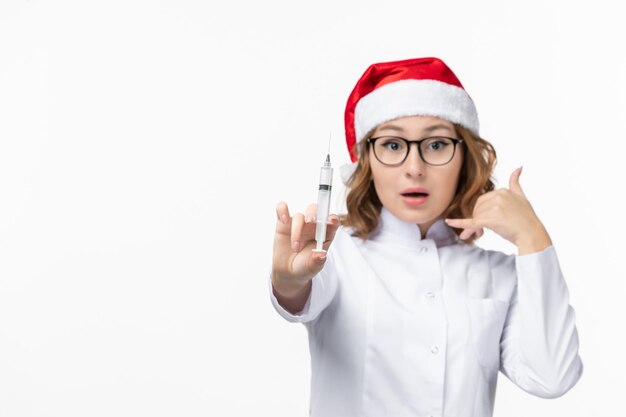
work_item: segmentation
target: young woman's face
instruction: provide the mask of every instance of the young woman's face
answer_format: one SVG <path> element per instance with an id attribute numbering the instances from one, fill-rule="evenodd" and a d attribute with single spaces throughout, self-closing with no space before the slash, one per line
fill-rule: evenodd
<path id="1" fill-rule="evenodd" d="M 378 140 L 377 145 L 369 145 L 369 156 L 374 186 L 382 205 L 394 215 L 404 221 L 419 224 L 423 237 L 431 225 L 438 220 L 454 198 L 463 162 L 463 145 L 457 145 L 453 156 L 448 164 L 437 166 L 428 165 L 420 157 L 416 144 L 410 144 L 408 156 L 400 166 L 387 166 L 380 162 L 374 154 L 374 146 L 382 153 L 381 145 L 390 151 L 396 152 L 400 143 Z M 391 136 L 400 137 L 413 141 L 435 136 L 458 138 L 452 123 L 435 117 L 421 116 L 402 117 L 382 124 L 375 129 L 371 137 Z M 439 152 L 442 148 L 442 143 L 433 143 L 428 145 L 433 152 Z"/>

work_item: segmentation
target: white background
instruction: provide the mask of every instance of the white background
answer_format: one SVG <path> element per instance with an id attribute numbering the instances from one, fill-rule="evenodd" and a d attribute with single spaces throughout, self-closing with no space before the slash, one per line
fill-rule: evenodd
<path id="1" fill-rule="evenodd" d="M 495 416 L 622 416 L 626 372 L 624 232 L 624 118 L 626 107 L 626 59 L 622 42 L 626 34 L 617 2 L 594 1 L 591 7 L 564 0 L 552 2 L 247 1 L 231 3 L 182 0 L 0 1 L 0 416 L 200 416 L 235 415 L 307 416 L 310 367 L 305 327 L 285 322 L 271 307 L 267 285 L 277 201 L 286 200 L 296 212 L 315 200 L 319 170 L 332 132 L 331 152 L 335 168 L 349 161 L 343 134 L 343 106 L 357 79 L 370 63 L 424 56 L 439 56 L 454 70 L 477 105 L 482 135 L 495 145 L 499 159 L 495 174 L 499 186 L 507 186 L 510 173 L 523 163 L 522 187 L 553 238 L 570 291 L 570 301 L 575 309 L 585 371 L 578 385 L 560 399 L 546 400 L 528 395 L 500 374 Z M 513 254 L 514 247 L 489 232 L 478 244 Z M 334 212 L 343 209 L 341 180 L 335 172 Z"/>

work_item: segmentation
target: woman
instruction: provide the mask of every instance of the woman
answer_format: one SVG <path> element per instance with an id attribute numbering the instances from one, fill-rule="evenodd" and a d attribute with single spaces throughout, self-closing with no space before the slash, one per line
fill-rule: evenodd
<path id="1" fill-rule="evenodd" d="M 347 180 L 347 216 L 330 216 L 324 252 L 315 252 L 315 204 L 291 217 L 286 203 L 278 203 L 270 293 L 273 306 L 286 320 L 304 323 L 308 331 L 312 365 L 310 415 L 315 416 L 492 416 L 498 369 L 525 392 L 551 399 L 564 394 L 579 380 L 582 370 L 574 312 L 568 301 L 568 292 L 551 239 L 526 198 L 519 183 L 521 168 L 512 172 L 508 189 L 495 189 L 490 177 L 495 163 L 495 150 L 479 136 L 476 108 L 456 76 L 440 58 L 423 58 L 370 65 L 355 87 L 346 106 L 346 139 L 353 163 Z M 472 243 L 487 227 L 517 246 L 517 256 L 481 249 Z"/>

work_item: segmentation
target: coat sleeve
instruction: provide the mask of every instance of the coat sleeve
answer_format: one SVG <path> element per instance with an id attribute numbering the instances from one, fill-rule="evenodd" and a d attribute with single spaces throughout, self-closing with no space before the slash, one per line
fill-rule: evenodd
<path id="1" fill-rule="evenodd" d="M 331 302 L 337 290 L 337 279 L 334 267 L 333 268 L 334 260 L 333 251 L 330 249 L 324 268 L 316 275 L 312 279 L 312 290 L 302 311 L 293 314 L 286 310 L 278 301 L 274 293 L 271 278 L 271 273 L 270 271 L 268 282 L 271 302 L 277 312 L 285 319 L 290 322 L 306 323 L 315 320 L 319 315 Z"/>
<path id="2" fill-rule="evenodd" d="M 515 384 L 524 390 L 534 395 L 545 398 L 555 398 L 563 395 L 575 385 L 582 375 L 583 365 L 578 353 L 579 343 L 575 322 L 575 312 L 569 304 L 569 296 L 567 286 L 561 271 L 554 246 L 550 246 L 543 251 L 514 257 L 517 276 L 517 284 L 514 290 L 504 326 L 500 344 L 500 371 Z"/>

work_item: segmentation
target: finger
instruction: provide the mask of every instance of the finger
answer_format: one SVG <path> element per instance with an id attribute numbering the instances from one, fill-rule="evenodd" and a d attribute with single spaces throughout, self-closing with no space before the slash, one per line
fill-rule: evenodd
<path id="1" fill-rule="evenodd" d="M 479 222 L 475 217 L 470 219 L 445 219 L 445 222 L 452 227 L 457 228 L 463 228 L 464 230 L 459 234 L 459 238 L 463 240 L 468 239 L 472 234 L 476 233 L 478 237 L 482 236 L 484 232 L 483 227 L 484 225 Z"/>
<path id="2" fill-rule="evenodd" d="M 322 264 L 325 262 L 327 255 L 327 251 L 322 251 L 312 250 L 309 256 L 310 256 L 311 259 L 313 263 L 313 265 L 318 264 Z"/>
<path id="3" fill-rule="evenodd" d="M 477 213 L 478 213 L 492 205 L 494 201 L 498 196 L 499 189 L 497 190 L 493 190 L 489 192 L 483 194 L 479 196 L 474 205 L 473 210 L 472 208 L 473 217 L 477 217 Z"/>
<path id="4" fill-rule="evenodd" d="M 472 217 L 475 219 L 480 219 L 486 217 L 486 213 L 489 213 L 493 208 L 502 204 L 503 200 L 507 198 L 507 193 L 514 193 L 510 190 L 505 188 L 499 188 L 501 189 L 494 190 L 481 196 L 476 202 L 472 210 Z M 481 226 L 485 226 L 482 223 Z"/>
<path id="5" fill-rule="evenodd" d="M 291 224 L 291 242 L 292 250 L 296 253 L 300 251 L 301 243 L 301 239 L 302 229 L 304 225 L 304 215 L 301 213 L 297 213 L 292 217 Z"/>
<path id="6" fill-rule="evenodd" d="M 324 252 L 328 251 L 330 245 L 334 239 L 335 235 L 337 231 L 340 226 L 340 220 L 338 216 L 334 215 L 330 215 L 326 224 L 326 230 L 325 239 L 322 245 L 322 250 L 318 251 L 319 250 L 313 250 L 317 252 L 323 251 Z"/>
<path id="7" fill-rule="evenodd" d="M 524 193 L 519 182 L 519 178 L 521 174 L 522 170 L 523 167 L 520 167 L 514 171 L 511 175 L 509 182 L 509 189 L 517 194 L 524 196 L 526 195 Z"/>
<path id="8" fill-rule="evenodd" d="M 327 226 L 326 239 L 323 243 L 323 249 L 327 251 L 330 245 L 334 239 L 336 233 L 340 225 L 340 221 L 338 217 L 332 214 L 329 218 L 329 222 Z"/>
<path id="9" fill-rule="evenodd" d="M 312 223 L 316 221 L 317 209 L 317 204 L 309 204 L 306 210 L 305 211 L 305 223 Z"/>
<path id="10" fill-rule="evenodd" d="M 291 220 L 290 218 L 288 206 L 286 202 L 281 201 L 277 204 L 276 209 L 277 221 L 278 219 L 277 226 L 277 230 L 288 230 Z"/>
<path id="11" fill-rule="evenodd" d="M 468 229 L 464 229 L 459 236 L 460 239 L 464 240 L 469 239 L 475 232 L 476 234 L 479 229 L 480 231 L 480 228 L 470 228 Z"/>
<path id="12" fill-rule="evenodd" d="M 454 228 L 462 228 L 464 229 L 481 227 L 477 226 L 475 218 L 453 219 L 446 218 L 448 219 L 445 219 L 446 224 Z"/>
<path id="13" fill-rule="evenodd" d="M 500 210 L 506 207 L 512 196 L 517 195 L 515 191 L 505 188 L 499 188 L 501 189 L 494 190 L 481 196 L 475 204 L 472 210 L 472 216 L 476 221 L 475 225 L 483 227 L 489 224 L 495 218 L 500 218 Z"/>
<path id="14" fill-rule="evenodd" d="M 314 275 L 318 273 L 323 267 L 327 259 L 327 251 L 320 251 L 312 250 L 309 254 L 309 258 L 307 263 L 307 267 L 309 274 Z"/>

